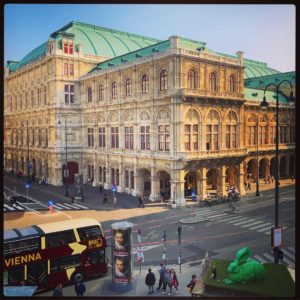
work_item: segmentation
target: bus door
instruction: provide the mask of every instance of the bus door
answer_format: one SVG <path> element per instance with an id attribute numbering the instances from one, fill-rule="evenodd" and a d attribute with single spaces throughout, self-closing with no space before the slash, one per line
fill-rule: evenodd
<path id="1" fill-rule="evenodd" d="M 47 262 L 41 262 L 37 263 L 29 264 L 27 267 L 27 284 L 30 285 L 36 285 L 40 287 L 43 287 L 47 285 Z"/>
<path id="2" fill-rule="evenodd" d="M 106 271 L 104 267 L 105 261 L 105 250 L 96 250 L 94 251 L 90 251 L 88 254 L 88 262 L 91 264 L 89 268 L 92 274 L 91 274 L 92 276 L 102 274 L 100 273 L 105 273 Z"/>

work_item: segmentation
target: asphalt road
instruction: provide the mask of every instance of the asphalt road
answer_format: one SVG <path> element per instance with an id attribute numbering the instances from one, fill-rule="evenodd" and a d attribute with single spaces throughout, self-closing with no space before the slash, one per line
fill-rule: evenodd
<path id="1" fill-rule="evenodd" d="M 184 208 L 168 209 L 154 214 L 143 214 L 133 217 L 120 216 L 121 219 L 134 223 L 132 238 L 134 254 L 137 241 L 137 230 L 141 229 L 142 240 L 145 260 L 142 266 L 142 275 L 139 275 L 139 266 L 136 261 L 137 255 L 133 255 L 134 266 L 137 284 L 134 295 L 145 295 L 142 287 L 143 283 L 142 276 L 146 271 L 149 267 L 156 268 L 162 260 L 162 253 L 163 249 L 162 240 L 163 229 L 167 234 L 167 250 L 166 261 L 168 265 L 174 267 L 179 273 L 178 257 L 179 253 L 178 236 L 178 226 L 182 226 L 181 260 L 182 266 L 182 278 L 187 281 L 191 275 L 199 266 L 207 251 L 210 257 L 215 258 L 234 259 L 236 251 L 247 245 L 253 252 L 253 257 L 263 262 L 273 262 L 270 229 L 274 222 L 274 193 L 271 191 L 263 197 L 248 202 L 244 201 L 240 211 L 238 210 L 234 213 L 225 212 L 224 206 L 219 206 L 199 208 Z M 280 190 L 279 217 L 279 225 L 284 226 L 284 245 L 282 249 L 284 253 L 284 263 L 293 266 L 295 262 L 295 192 L 294 185 Z M 109 279 L 110 274 L 103 278 L 92 280 L 87 283 L 89 292 L 85 295 L 102 295 Z M 111 225 L 115 220 L 101 222 L 107 239 L 110 245 Z M 40 189 L 40 191 L 32 191 L 36 198 L 45 204 L 49 196 Z M 135 198 L 119 200 L 118 206 L 122 206 L 123 201 L 128 206 L 136 207 Z M 73 287 L 65 287 L 64 295 L 74 295 Z M 5 186 L 12 190 L 15 182 L 6 179 Z M 200 219 L 205 216 L 203 221 L 186 223 L 181 221 L 188 219 Z M 92 201 L 82 204 L 88 207 L 95 207 L 96 203 Z M 81 217 L 89 216 L 89 211 L 81 210 Z M 110 260 L 110 247 L 106 253 Z M 185 295 L 183 289 L 177 296 Z M 22 193 L 22 186 L 16 188 Z M 60 198 L 56 201 L 62 201 L 66 199 Z M 44 295 L 52 295 L 49 291 Z"/>

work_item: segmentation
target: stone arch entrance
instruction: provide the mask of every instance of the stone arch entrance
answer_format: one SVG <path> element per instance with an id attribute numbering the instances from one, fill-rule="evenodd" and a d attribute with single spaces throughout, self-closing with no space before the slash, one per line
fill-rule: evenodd
<path id="1" fill-rule="evenodd" d="M 158 172 L 157 173 L 157 177 L 159 184 L 159 194 L 165 198 L 163 199 L 170 199 L 170 191 L 171 193 L 170 180 L 171 180 L 170 175 L 168 172 L 164 171 L 160 171 Z"/>
<path id="2" fill-rule="evenodd" d="M 283 155 L 283 157 L 281 157 L 280 162 L 280 178 L 285 178 L 287 174 L 286 173 L 286 159 Z"/>
<path id="3" fill-rule="evenodd" d="M 256 159 L 250 159 L 252 160 L 248 161 L 247 166 L 247 175 L 249 179 L 256 179 L 257 177 L 256 171 L 257 169 L 257 164 L 256 166 L 257 162 Z"/>
<path id="4" fill-rule="evenodd" d="M 144 196 L 149 196 L 151 193 L 151 181 L 150 176 L 151 178 L 151 172 L 147 169 L 140 169 L 138 172 L 137 182 L 138 190 L 143 193 Z"/>
<path id="5" fill-rule="evenodd" d="M 217 169 L 209 169 L 206 175 L 206 180 L 207 184 L 206 189 L 207 189 L 207 193 L 216 193 L 218 190 L 218 173 Z"/>
<path id="6" fill-rule="evenodd" d="M 265 177 L 269 176 L 269 171 L 268 166 L 269 168 L 269 162 L 267 158 L 263 158 L 260 160 L 259 167 L 259 178 L 267 178 Z"/>
<path id="7" fill-rule="evenodd" d="M 68 162 L 67 165 L 68 172 L 69 173 L 65 174 L 66 165 L 64 163 L 62 170 L 62 174 L 63 182 L 65 185 L 67 181 L 68 184 L 73 184 L 74 182 L 74 174 L 79 173 L 79 168 L 78 163 L 74 162 Z M 68 176 L 63 176 L 66 175 Z"/>
<path id="8" fill-rule="evenodd" d="M 274 177 L 275 177 L 275 161 L 276 161 L 275 157 L 273 157 L 270 162 L 270 175 Z"/>
<path id="9" fill-rule="evenodd" d="M 225 183 L 230 186 L 235 185 L 239 184 L 238 183 L 238 171 L 237 167 L 228 167 L 226 170 L 225 175 L 226 173 Z"/>
<path id="10" fill-rule="evenodd" d="M 187 173 L 184 178 L 185 183 L 184 184 L 184 195 L 187 197 L 191 197 L 192 195 L 192 193 L 193 189 L 196 193 L 197 195 L 197 175 L 196 171 L 191 171 Z"/>

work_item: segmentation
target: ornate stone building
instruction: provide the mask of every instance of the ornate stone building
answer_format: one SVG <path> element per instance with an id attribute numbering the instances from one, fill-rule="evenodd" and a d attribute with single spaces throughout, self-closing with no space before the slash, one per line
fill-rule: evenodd
<path id="1" fill-rule="evenodd" d="M 101 182 L 107 189 L 114 183 L 119 191 L 135 195 L 142 192 L 155 201 L 162 194 L 175 200 L 178 205 L 183 205 L 193 189 L 201 200 L 209 193 L 227 194 L 227 186 L 235 184 L 243 195 L 244 182 L 249 175 L 256 179 L 257 172 L 261 178 L 274 174 L 275 139 L 275 110 L 276 92 L 266 91 L 266 98 L 271 104 L 267 112 L 260 109 L 265 87 L 269 82 L 277 83 L 284 79 L 292 80 L 294 92 L 295 72 L 281 73 L 269 68 L 263 63 L 245 59 L 242 51 L 233 56 L 217 53 L 207 48 L 205 43 L 174 36 L 162 41 L 76 22 L 72 22 L 51 35 L 48 41 L 35 49 L 19 62 L 8 62 L 5 75 L 4 162 L 5 171 L 22 169 L 27 174 L 27 161 L 33 165 L 30 172 L 49 179 L 51 184 L 61 185 L 65 179 L 73 183 L 75 173 L 83 174 L 85 183 L 90 178 L 94 186 Z M 280 177 L 287 177 L 294 174 L 294 158 L 295 134 L 294 108 L 288 101 L 289 88 L 280 93 Z M 67 162 L 69 173 L 63 174 Z M 257 165 L 257 152 L 260 161 Z"/>

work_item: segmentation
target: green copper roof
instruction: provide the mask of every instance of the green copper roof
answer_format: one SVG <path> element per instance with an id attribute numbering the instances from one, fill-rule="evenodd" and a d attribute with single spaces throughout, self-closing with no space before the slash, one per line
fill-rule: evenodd
<path id="1" fill-rule="evenodd" d="M 106 57 L 111 58 L 115 57 L 146 47 L 150 45 L 155 44 L 161 40 L 124 32 L 78 22 L 73 21 L 64 27 L 57 31 L 60 32 L 64 32 L 74 34 L 75 38 L 75 44 L 81 44 L 83 53 L 97 55 Z"/>
<path id="2" fill-rule="evenodd" d="M 254 88 L 258 88 L 263 89 L 264 87 L 270 83 L 274 83 L 277 84 L 283 80 L 287 80 L 291 82 L 294 86 L 295 80 L 295 73 L 294 71 L 292 72 L 280 73 L 276 74 L 258 77 L 245 79 L 244 82 L 245 83 L 245 87 Z"/>
<path id="3" fill-rule="evenodd" d="M 121 64 L 124 63 L 133 61 L 141 57 L 147 57 L 154 54 L 155 53 L 164 51 L 170 48 L 170 42 L 171 41 L 167 40 L 161 42 L 136 51 L 131 52 L 127 54 L 99 63 L 96 67 L 89 72 L 89 74 L 90 74 L 97 70 L 104 70 Z"/>
<path id="4" fill-rule="evenodd" d="M 21 61 L 16 64 L 10 65 L 12 66 L 8 68 L 12 71 L 14 71 L 29 63 L 34 61 L 41 57 L 45 56 L 47 48 L 47 42 L 44 43 L 34 49 L 25 56 Z"/>
<path id="5" fill-rule="evenodd" d="M 245 65 L 244 74 L 244 79 L 256 77 L 271 75 L 275 74 L 280 73 L 280 72 L 268 67 L 266 63 L 261 62 L 252 60 L 245 58 L 244 61 L 244 67 Z M 233 58 L 237 58 L 237 56 L 220 53 L 216 52 L 216 54 Z"/>
<path id="6" fill-rule="evenodd" d="M 256 101 L 260 102 L 263 100 L 264 94 L 264 90 L 252 88 L 246 88 L 245 86 L 244 91 L 245 99 L 248 100 L 252 101 Z M 276 102 L 276 92 L 267 90 L 265 93 L 266 99 L 269 102 Z M 279 94 L 279 103 L 283 104 L 287 104 L 288 102 L 288 101 L 287 97 L 286 97 L 280 93 Z"/>

